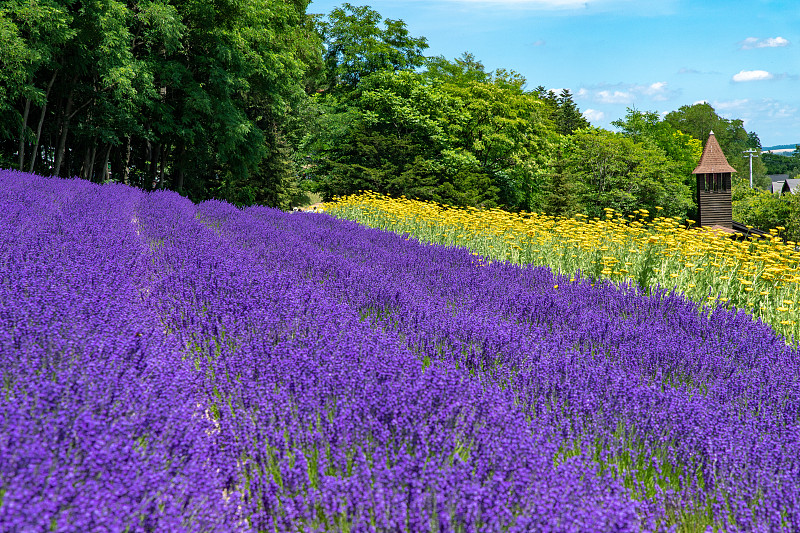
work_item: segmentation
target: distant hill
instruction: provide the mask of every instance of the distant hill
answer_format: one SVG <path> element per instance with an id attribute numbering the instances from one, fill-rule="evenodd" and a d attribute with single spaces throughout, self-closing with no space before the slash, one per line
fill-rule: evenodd
<path id="1" fill-rule="evenodd" d="M 762 147 L 762 152 L 770 151 L 777 152 L 782 152 L 791 153 L 795 149 L 797 145 L 800 145 L 800 142 L 795 144 L 791 144 L 777 145 L 769 147 Z"/>

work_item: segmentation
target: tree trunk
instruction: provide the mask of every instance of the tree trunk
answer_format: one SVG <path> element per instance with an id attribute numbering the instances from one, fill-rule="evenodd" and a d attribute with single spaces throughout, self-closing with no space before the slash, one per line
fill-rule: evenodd
<path id="1" fill-rule="evenodd" d="M 58 71 L 59 70 L 54 71 L 50 81 L 48 84 L 44 103 L 42 107 L 40 118 L 37 127 L 36 138 L 31 156 L 31 160 L 28 172 L 32 173 L 36 162 L 43 123 L 45 118 L 48 102 L 49 94 L 55 81 Z"/>
<path id="2" fill-rule="evenodd" d="M 163 147 L 161 153 L 160 166 L 159 175 L 159 183 L 166 183 L 167 178 L 165 170 L 166 164 L 168 160 L 171 151 L 172 145 L 168 144 Z"/>
<path id="3" fill-rule="evenodd" d="M 151 159 L 150 174 L 153 180 L 151 189 L 155 189 L 159 183 L 159 178 L 158 171 L 161 154 L 161 143 L 157 143 L 155 146 L 155 149 Z"/>
<path id="4" fill-rule="evenodd" d="M 96 138 L 92 140 L 91 153 L 91 158 L 88 167 L 88 180 L 94 182 L 94 175 L 95 177 L 94 168 L 96 159 L 97 147 L 97 142 Z"/>
<path id="5" fill-rule="evenodd" d="M 89 167 L 91 159 L 91 146 L 87 146 L 82 166 L 81 165 L 80 177 L 83 179 L 90 179 L 89 172 Z"/>
<path id="6" fill-rule="evenodd" d="M 23 170 L 25 154 L 25 141 L 27 125 L 31 102 L 31 98 L 26 98 L 25 103 L 20 134 L 18 153 L 18 167 L 21 172 Z"/>
<path id="7" fill-rule="evenodd" d="M 130 136 L 127 136 L 127 144 L 125 160 L 124 168 L 123 173 L 123 182 L 125 185 L 129 185 L 130 168 L 131 148 L 131 140 Z"/>
<path id="8" fill-rule="evenodd" d="M 186 150 L 185 144 L 182 142 L 179 144 L 180 148 L 175 163 L 177 170 L 173 184 L 174 189 L 178 192 L 182 192 L 184 185 L 184 162 Z"/>
<path id="9" fill-rule="evenodd" d="M 101 183 L 105 183 L 109 177 L 109 162 L 110 154 L 112 146 L 110 142 L 106 151 L 103 164 L 103 168 L 101 174 Z"/>
<path id="10" fill-rule="evenodd" d="M 59 176 L 64 157 L 67 137 L 72 109 L 74 102 L 74 94 L 75 84 L 78 78 L 77 72 L 73 77 L 70 92 L 68 96 L 65 108 L 59 142 L 57 150 L 54 175 Z"/>
<path id="11" fill-rule="evenodd" d="M 146 158 L 145 165 L 142 166 L 146 171 L 145 179 L 146 179 L 152 176 L 151 167 L 152 169 L 152 161 L 153 147 L 151 141 L 148 139 L 146 139 Z M 151 189 L 154 188 L 154 184 L 155 183 L 151 184 Z"/>

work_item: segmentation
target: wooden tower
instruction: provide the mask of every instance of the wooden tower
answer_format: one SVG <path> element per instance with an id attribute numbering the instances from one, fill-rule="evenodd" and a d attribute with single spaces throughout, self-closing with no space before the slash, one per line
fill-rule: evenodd
<path id="1" fill-rule="evenodd" d="M 699 164 L 692 173 L 696 175 L 698 214 L 698 226 L 720 226 L 725 228 L 732 229 L 731 173 L 737 172 L 728 162 L 712 130 L 705 145 Z"/>

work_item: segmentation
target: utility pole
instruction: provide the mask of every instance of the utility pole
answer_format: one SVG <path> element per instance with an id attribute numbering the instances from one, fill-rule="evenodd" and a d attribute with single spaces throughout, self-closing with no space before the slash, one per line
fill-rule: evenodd
<path id="1" fill-rule="evenodd" d="M 754 155 L 757 151 L 753 149 L 750 149 L 742 152 L 747 155 L 742 156 L 749 159 L 750 182 L 750 188 L 753 189 L 753 178 L 752 161 L 753 157 L 758 157 L 758 155 Z"/>

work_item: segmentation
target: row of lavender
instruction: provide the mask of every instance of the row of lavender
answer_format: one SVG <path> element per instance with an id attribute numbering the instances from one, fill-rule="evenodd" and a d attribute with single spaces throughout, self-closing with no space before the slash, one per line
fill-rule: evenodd
<path id="1" fill-rule="evenodd" d="M 0 172 L 0 439 L 0 531 L 45 531 L 142 530 L 178 530 L 188 517 L 205 530 L 225 526 L 227 504 L 218 496 L 225 472 L 206 462 L 214 446 L 205 433 L 212 427 L 197 404 L 199 379 L 194 368 L 176 356 L 182 348 L 166 334 L 147 294 L 155 280 L 148 243 L 138 235 L 132 219 L 144 195 L 123 186 L 100 187 L 83 181 L 51 180 L 12 172 Z"/>
<path id="2" fill-rule="evenodd" d="M 733 530 L 800 529 L 796 481 L 800 475 L 798 353 L 745 315 L 721 309 L 704 318 L 693 304 L 667 294 L 652 297 L 552 276 L 548 271 L 497 264 L 483 266 L 467 251 L 428 246 L 317 214 L 285 214 L 264 208 L 241 210 L 215 201 L 196 206 L 175 195 L 0 172 L 0 370 L 3 374 L 0 416 L 0 523 L 4 529 L 129 530 L 413 531 L 652 530 L 671 522 L 709 521 Z"/>
<path id="3" fill-rule="evenodd" d="M 146 194 L 121 187 L 99 187 L 77 181 L 50 180 L 8 172 L 0 176 L 2 198 L 2 339 L 3 404 L 0 413 L 0 524 L 3 530 L 111 531 L 246 530 L 456 530 L 460 528 L 574 530 L 590 527 L 637 529 L 636 508 L 612 479 L 594 474 L 591 462 L 579 458 L 554 466 L 557 446 L 532 424 L 520 425 L 514 404 L 453 369 L 426 367 L 392 335 L 376 332 L 304 267 L 283 269 L 300 240 L 278 241 L 257 233 L 259 221 L 243 233 L 264 245 L 259 247 L 220 234 L 194 206 L 173 194 Z M 217 204 L 217 220 L 233 213 L 246 228 L 249 220 L 228 206 Z M 278 226 L 291 223 L 276 212 Z"/>
<path id="4" fill-rule="evenodd" d="M 690 529 L 706 524 L 723 525 L 726 530 L 797 530 L 800 464 L 800 353 L 775 336 L 769 327 L 736 310 L 703 311 L 697 304 L 665 292 L 647 297 L 634 288 L 594 287 L 586 280 L 553 277 L 549 270 L 494 263 L 488 266 L 466 251 L 419 244 L 388 234 L 313 215 L 291 217 L 255 207 L 242 214 L 221 204 L 204 204 L 199 209 L 204 219 L 215 222 L 219 231 L 246 249 L 258 249 L 264 234 L 274 243 L 260 253 L 262 261 L 276 268 L 299 269 L 312 279 L 324 279 L 325 287 L 376 328 L 393 333 L 424 362 L 437 361 L 445 368 L 465 370 L 495 397 L 511 398 L 520 421 L 533 421 L 542 435 L 560 447 L 556 457 L 591 457 L 606 471 L 614 471 L 632 495 L 642 503 L 637 512 L 648 530 L 653 524 L 682 523 Z M 277 243 L 299 243 L 284 255 L 270 249 Z"/>

